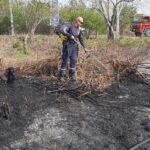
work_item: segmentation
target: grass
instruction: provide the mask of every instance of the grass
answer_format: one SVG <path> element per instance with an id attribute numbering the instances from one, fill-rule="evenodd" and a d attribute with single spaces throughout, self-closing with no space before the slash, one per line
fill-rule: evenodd
<path id="1" fill-rule="evenodd" d="M 110 41 L 104 36 L 100 37 L 98 39 L 90 40 L 91 39 L 86 40 L 86 43 L 89 48 L 91 48 L 95 46 L 96 44 L 99 47 L 106 47 L 111 44 L 113 44 L 124 47 L 127 47 L 132 48 L 130 47 L 145 46 L 150 45 L 150 37 L 120 37 L 120 38 L 113 41 Z"/>
<path id="2" fill-rule="evenodd" d="M 106 37 L 100 37 L 98 38 L 93 40 L 89 39 L 86 40 L 86 44 L 88 48 L 91 48 L 95 46 L 96 45 L 100 47 L 105 47 L 111 43 L 111 41 L 108 41 Z"/>
<path id="3" fill-rule="evenodd" d="M 148 57 L 149 50 L 147 48 L 150 43 L 150 38 L 142 38 L 122 37 L 118 40 L 112 41 L 108 41 L 104 36 L 94 40 L 87 39 L 86 42 L 87 47 L 93 55 L 97 57 L 97 60 L 94 59 L 94 57 L 87 57 L 87 54 L 84 53 L 84 51 L 80 50 L 79 55 L 77 69 L 77 79 L 85 81 L 94 85 L 105 87 L 111 82 L 112 82 L 112 78 L 109 78 L 108 74 L 111 75 L 113 73 L 111 69 L 110 63 L 114 60 L 124 61 L 125 62 L 129 60 L 134 61 L 142 61 Z M 30 46 L 26 54 L 23 43 L 17 38 L 9 40 L 9 45 L 6 44 L 7 39 L 9 39 L 9 36 L 3 40 L 0 41 L 5 41 L 0 43 L 3 46 L 0 51 L 5 54 L 0 58 L 4 58 L 4 62 L 7 58 L 6 67 L 18 65 L 18 67 L 29 64 L 23 68 L 29 67 L 29 72 L 32 65 L 34 69 L 45 71 L 46 64 L 48 59 L 48 65 L 52 65 L 52 68 L 60 68 L 61 58 L 62 45 L 60 41 L 57 36 L 39 36 L 41 35 L 32 37 Z M 37 63 L 37 68 L 32 64 Z M 41 60 L 44 61 L 44 63 L 41 63 Z M 60 69 L 56 69 L 57 71 Z M 97 62 L 100 61 L 101 63 Z"/>
<path id="4" fill-rule="evenodd" d="M 13 50 L 15 54 L 15 55 L 18 59 L 22 59 L 26 57 L 27 57 L 27 56 L 32 54 L 32 49 L 28 48 L 27 50 L 25 47 L 21 42 L 17 40 L 13 45 L 12 48 L 13 46 Z"/>
<path id="5" fill-rule="evenodd" d="M 130 38 L 132 37 L 121 37 L 121 38 L 115 41 L 117 45 L 118 43 L 119 46 L 132 47 L 133 47 L 145 45 L 146 47 L 146 45 L 150 45 L 150 38 L 143 37 L 139 38 L 141 37 Z"/>

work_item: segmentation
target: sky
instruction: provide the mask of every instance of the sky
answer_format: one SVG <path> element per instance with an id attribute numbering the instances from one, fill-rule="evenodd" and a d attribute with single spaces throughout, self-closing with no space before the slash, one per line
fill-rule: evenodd
<path id="1" fill-rule="evenodd" d="M 134 4 L 136 5 L 137 11 L 139 14 L 143 14 L 150 15 L 150 0 L 135 0 Z"/>
<path id="2" fill-rule="evenodd" d="M 137 9 L 137 13 L 142 14 L 150 15 L 150 0 L 136 0 L 134 1 L 134 5 L 135 5 Z M 59 3 L 66 4 L 67 4 L 67 1 L 69 0 L 59 0 Z M 45 1 L 50 1 L 48 0 L 42 0 Z"/>
<path id="3" fill-rule="evenodd" d="M 150 15 L 150 0 L 135 0 L 134 5 L 135 5 L 137 9 L 137 13 L 142 14 Z M 59 0 L 59 2 L 63 4 L 63 3 L 67 3 L 67 0 Z"/>

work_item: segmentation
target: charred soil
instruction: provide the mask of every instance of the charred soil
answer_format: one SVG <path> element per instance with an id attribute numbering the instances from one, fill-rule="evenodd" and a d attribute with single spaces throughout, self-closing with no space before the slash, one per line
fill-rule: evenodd
<path id="1" fill-rule="evenodd" d="M 135 145 L 150 137 L 150 86 L 136 76 L 132 75 L 119 84 L 118 83 L 114 83 L 106 89 L 102 91 L 93 91 L 85 93 L 86 91 L 86 84 L 81 81 L 69 82 L 63 84 L 56 80 L 43 81 L 33 78 L 18 78 L 11 84 L 7 84 L 1 80 L 0 86 L 0 150 L 127 150 Z M 138 150 L 150 150 L 150 143 L 147 143 L 138 148 Z"/>

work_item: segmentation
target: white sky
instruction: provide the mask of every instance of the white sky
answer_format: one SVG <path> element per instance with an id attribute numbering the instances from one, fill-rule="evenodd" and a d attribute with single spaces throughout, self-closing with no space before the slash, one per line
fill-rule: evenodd
<path id="1" fill-rule="evenodd" d="M 135 0 L 135 2 L 134 2 L 137 8 L 138 13 L 143 14 L 145 14 L 150 15 L 150 0 Z"/>
<path id="2" fill-rule="evenodd" d="M 150 15 L 150 0 L 135 0 L 134 5 L 135 5 L 137 9 L 137 13 Z M 59 0 L 60 3 L 65 4 L 66 4 L 68 0 Z M 29 0 L 23 0 L 26 1 L 31 1 Z M 50 1 L 48 0 L 42 0 L 45 1 Z"/>
<path id="3" fill-rule="evenodd" d="M 135 5 L 137 9 L 137 13 L 150 15 L 150 0 L 135 0 L 134 5 Z M 63 4 L 63 3 L 67 3 L 68 0 L 59 0 L 59 2 Z"/>

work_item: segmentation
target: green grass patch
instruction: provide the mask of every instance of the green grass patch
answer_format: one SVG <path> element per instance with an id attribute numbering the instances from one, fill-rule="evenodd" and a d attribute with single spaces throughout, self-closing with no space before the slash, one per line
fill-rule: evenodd
<path id="1" fill-rule="evenodd" d="M 86 42 L 87 47 L 91 48 L 95 46 L 100 47 L 105 47 L 109 45 L 112 41 L 109 41 L 106 37 L 102 36 L 103 37 L 100 37 L 96 39 L 87 39 Z"/>
<path id="2" fill-rule="evenodd" d="M 150 38 L 140 37 L 142 38 L 138 37 L 140 38 L 134 37 L 136 38 L 132 37 L 122 37 L 116 40 L 108 40 L 106 36 L 105 38 L 104 36 L 93 40 L 88 39 L 87 41 L 86 39 L 86 43 L 87 47 L 91 48 L 97 45 L 97 47 L 106 47 L 111 44 L 115 44 L 119 46 L 128 47 L 133 47 L 150 45 Z"/>
<path id="3" fill-rule="evenodd" d="M 115 43 L 119 45 L 120 46 L 135 47 L 135 46 L 148 45 L 150 44 L 150 38 L 140 38 L 139 36 L 139 38 L 121 37 L 121 38 L 115 41 Z"/>
<path id="4" fill-rule="evenodd" d="M 27 56 L 31 55 L 32 54 L 32 50 L 30 49 L 26 49 L 25 47 L 21 42 L 17 41 L 12 45 L 14 46 L 12 46 L 15 54 L 17 58 L 22 59 L 26 57 Z"/>

